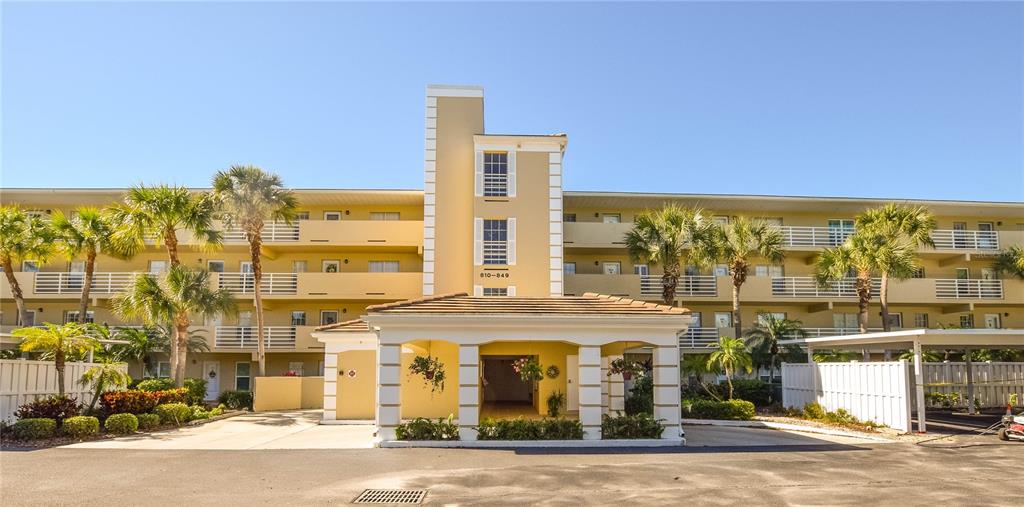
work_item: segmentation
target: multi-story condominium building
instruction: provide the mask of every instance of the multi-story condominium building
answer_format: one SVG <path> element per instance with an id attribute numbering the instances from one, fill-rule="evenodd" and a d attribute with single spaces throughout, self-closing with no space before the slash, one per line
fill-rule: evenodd
<path id="1" fill-rule="evenodd" d="M 812 281 L 813 259 L 821 249 L 840 244 L 853 230 L 856 214 L 890 200 L 853 198 L 598 192 L 562 190 L 562 174 L 567 135 L 501 135 L 485 133 L 483 91 L 477 87 L 428 87 L 423 190 L 298 189 L 299 221 L 269 224 L 264 231 L 264 298 L 267 328 L 268 374 L 324 375 L 325 345 L 313 337 L 314 328 L 359 318 L 370 305 L 462 292 L 472 296 L 502 298 L 577 296 L 590 292 L 650 301 L 661 301 L 660 268 L 632 261 L 622 242 L 637 213 L 672 202 L 705 209 L 716 221 L 727 222 L 740 215 L 763 218 L 783 230 L 786 260 L 779 264 L 757 261 L 742 291 L 743 322 L 749 325 L 765 312 L 800 320 L 812 336 L 856 332 L 857 306 L 852 283 L 837 283 L 825 290 Z M 1000 279 L 990 267 L 992 254 L 1012 245 L 1024 245 L 1024 206 L 1020 203 L 899 200 L 928 207 L 939 219 L 933 246 L 920 249 L 922 269 L 913 279 L 892 282 L 889 296 L 892 325 L 898 328 L 971 327 L 1024 328 L 1024 280 Z M 185 237 L 181 259 L 186 265 L 214 272 L 214 283 L 238 295 L 240 314 L 195 324 L 204 331 L 211 352 L 190 355 L 186 375 L 207 377 L 212 395 L 227 389 L 249 389 L 254 373 L 255 334 L 248 248 L 240 231 L 224 230 L 224 248 L 212 252 L 199 250 Z M 5 332 L 17 326 L 74 320 L 82 282 L 82 261 L 57 258 L 46 263 L 24 260 L 17 274 L 29 308 L 29 322 L 19 322 L 7 281 L 2 281 L 2 325 Z M 732 336 L 731 285 L 724 265 L 705 268 L 687 267 L 678 287 L 676 305 L 690 309 L 691 327 L 679 337 L 681 351 L 702 351 L 720 335 Z M 139 324 L 119 321 L 108 302 L 137 272 L 160 272 L 168 266 L 164 251 L 155 246 L 127 261 L 106 257 L 99 259 L 88 320 L 113 326 Z M 121 200 L 124 189 L 9 189 L 2 190 L 2 200 L 43 215 L 84 205 L 105 205 Z M 882 328 L 876 299 L 871 306 L 870 328 Z M 168 375 L 168 362 L 157 361 L 149 375 Z M 434 415 L 453 412 L 446 400 Z M 140 365 L 132 365 L 132 376 L 141 376 Z M 325 367 L 336 373 L 333 359 Z"/>

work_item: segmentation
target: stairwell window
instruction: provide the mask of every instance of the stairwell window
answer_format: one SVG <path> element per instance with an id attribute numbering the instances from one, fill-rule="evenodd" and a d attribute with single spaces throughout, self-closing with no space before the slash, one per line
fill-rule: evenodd
<path id="1" fill-rule="evenodd" d="M 400 220 L 400 212 L 370 212 L 370 220 L 379 221 L 395 221 Z"/>
<path id="2" fill-rule="evenodd" d="M 76 310 L 70 310 L 65 312 L 64 322 L 65 324 L 74 322 L 78 322 L 80 311 Z M 86 316 L 85 323 L 95 323 L 94 311 L 87 311 Z"/>
<path id="3" fill-rule="evenodd" d="M 483 175 L 483 196 L 488 197 L 508 197 L 508 152 L 484 152 Z"/>
<path id="4" fill-rule="evenodd" d="M 306 318 L 306 311 L 291 311 L 291 326 L 305 326 L 307 321 Z"/>
<path id="5" fill-rule="evenodd" d="M 249 362 L 236 362 L 235 367 L 235 390 L 242 391 L 250 391 L 251 363 Z"/>
<path id="6" fill-rule="evenodd" d="M 494 288 L 484 287 L 483 290 L 483 296 L 491 297 L 492 296 L 508 296 L 508 288 Z"/>
<path id="7" fill-rule="evenodd" d="M 377 273 L 388 272 L 388 273 L 399 272 L 399 261 L 395 260 L 371 260 L 369 263 L 369 272 L 373 272 Z"/>
<path id="8" fill-rule="evenodd" d="M 927 313 L 915 313 L 914 317 L 915 327 L 918 328 L 925 328 L 925 329 L 929 327 L 929 317 Z"/>
<path id="9" fill-rule="evenodd" d="M 483 222 L 483 264 L 488 265 L 508 265 L 508 224 L 507 220 L 484 219 Z"/>

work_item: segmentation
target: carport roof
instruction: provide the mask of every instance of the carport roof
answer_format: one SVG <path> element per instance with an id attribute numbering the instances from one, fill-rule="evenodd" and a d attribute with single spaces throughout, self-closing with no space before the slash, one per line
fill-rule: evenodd
<path id="1" fill-rule="evenodd" d="M 315 328 L 315 331 L 355 332 L 369 332 L 370 330 L 369 326 L 362 318 L 355 319 L 322 326 Z"/>
<path id="2" fill-rule="evenodd" d="M 812 348 L 863 348 L 863 346 L 889 346 L 893 348 L 911 348 L 916 341 L 923 348 L 1024 348 L 1024 330 L 1014 329 L 912 329 L 898 331 L 869 333 L 828 337 L 820 337 L 786 340 L 780 341 L 780 345 L 797 345 Z"/>
<path id="3" fill-rule="evenodd" d="M 458 315 L 551 315 L 574 316 L 596 315 L 611 316 L 677 316 L 689 314 L 688 309 L 652 303 L 626 298 L 590 293 L 579 296 L 545 297 L 486 297 L 470 296 L 466 293 L 452 293 L 366 307 L 369 315 L 415 314 Z"/>

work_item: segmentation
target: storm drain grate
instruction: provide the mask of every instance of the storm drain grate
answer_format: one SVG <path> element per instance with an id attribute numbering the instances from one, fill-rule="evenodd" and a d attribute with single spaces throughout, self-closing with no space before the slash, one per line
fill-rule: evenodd
<path id="1" fill-rule="evenodd" d="M 358 504 L 421 504 L 427 492 L 428 491 L 421 489 L 366 489 L 358 496 L 353 503 Z"/>

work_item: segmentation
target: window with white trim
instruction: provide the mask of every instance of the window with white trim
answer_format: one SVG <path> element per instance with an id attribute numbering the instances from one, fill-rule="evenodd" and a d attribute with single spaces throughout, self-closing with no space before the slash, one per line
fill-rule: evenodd
<path id="1" fill-rule="evenodd" d="M 339 211 L 324 211 L 323 216 L 325 221 L 340 221 L 343 214 Z"/>
<path id="2" fill-rule="evenodd" d="M 161 361 L 157 363 L 156 378 L 171 378 L 170 362 Z"/>
<path id="3" fill-rule="evenodd" d="M 16 325 L 23 327 L 32 327 L 36 325 L 36 310 L 25 310 L 26 321 L 22 323 L 21 312 L 16 312 Z"/>
<path id="4" fill-rule="evenodd" d="M 508 262 L 508 220 L 483 219 L 483 264 L 488 265 L 506 265 Z"/>
<path id="5" fill-rule="evenodd" d="M 381 221 L 395 221 L 400 220 L 400 212 L 370 212 L 370 220 Z"/>
<path id="6" fill-rule="evenodd" d="M 291 326 L 305 326 L 307 321 L 306 318 L 306 312 L 303 310 L 296 311 L 291 311 Z"/>
<path id="7" fill-rule="evenodd" d="M 925 329 L 929 327 L 929 317 L 927 313 L 914 313 L 914 324 L 915 328 L 925 328 Z"/>
<path id="8" fill-rule="evenodd" d="M 497 288 L 485 287 L 482 294 L 487 297 L 494 296 L 508 296 L 508 288 Z"/>
<path id="9" fill-rule="evenodd" d="M 320 315 L 320 325 L 322 326 L 334 324 L 339 321 L 339 314 L 337 310 L 321 310 Z"/>
<path id="10" fill-rule="evenodd" d="M 902 313 L 896 312 L 888 314 L 889 320 L 889 324 L 890 328 L 903 328 L 902 321 Z"/>
<path id="11" fill-rule="evenodd" d="M 296 220 L 308 220 L 310 219 L 310 215 L 309 211 L 296 211 L 295 216 Z"/>
<path id="12" fill-rule="evenodd" d="M 207 260 L 207 270 L 212 273 L 225 273 L 225 261 L 221 260 Z"/>
<path id="13" fill-rule="evenodd" d="M 508 174 L 508 152 L 484 152 L 483 167 L 483 196 L 488 197 L 506 197 L 509 195 Z"/>
<path id="14" fill-rule="evenodd" d="M 251 384 L 251 362 L 236 362 L 235 367 L 235 390 L 242 391 L 249 391 Z"/>
<path id="15" fill-rule="evenodd" d="M 576 262 L 563 262 L 563 270 L 564 274 L 568 275 L 572 275 L 576 274 Z"/>
<path id="16" fill-rule="evenodd" d="M 371 260 L 369 263 L 369 272 L 374 272 L 378 273 L 383 272 L 399 272 L 399 260 Z"/>
<path id="17" fill-rule="evenodd" d="M 783 277 L 783 266 L 779 265 L 755 265 L 755 276 L 760 277 Z"/>
<path id="18" fill-rule="evenodd" d="M 65 312 L 64 321 L 65 325 L 67 323 L 78 322 L 80 311 L 76 310 L 70 310 Z M 94 311 L 86 311 L 86 318 L 85 322 L 90 323 L 94 323 Z"/>

